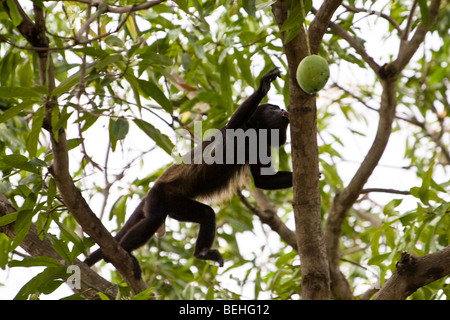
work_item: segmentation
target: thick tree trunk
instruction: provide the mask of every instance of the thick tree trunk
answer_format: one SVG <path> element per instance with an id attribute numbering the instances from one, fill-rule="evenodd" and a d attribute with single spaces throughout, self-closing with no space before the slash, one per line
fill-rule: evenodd
<path id="1" fill-rule="evenodd" d="M 293 204 L 296 226 L 297 247 L 300 256 L 302 273 L 302 299 L 328 299 L 330 294 L 329 270 L 321 224 L 321 210 L 319 183 L 319 169 L 317 135 L 317 122 L 316 98 L 303 92 L 298 85 L 296 79 L 296 70 L 299 63 L 307 54 L 307 47 L 305 34 L 303 30 L 289 43 L 284 43 L 284 49 L 288 63 L 290 102 L 289 110 L 291 114 L 290 119 L 291 125 L 293 176 L 293 187 L 294 193 Z M 327 1 L 322 10 L 320 16 L 322 20 L 311 25 L 310 32 L 315 37 L 311 41 L 311 48 L 313 52 L 317 52 L 318 47 L 332 14 L 339 4 L 339 1 Z M 288 15 L 287 1 L 278 1 L 273 6 L 273 13 L 280 28 L 286 20 Z"/>

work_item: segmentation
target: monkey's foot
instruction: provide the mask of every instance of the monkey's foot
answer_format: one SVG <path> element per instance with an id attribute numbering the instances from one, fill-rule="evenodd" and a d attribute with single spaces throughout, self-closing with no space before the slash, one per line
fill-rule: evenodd
<path id="1" fill-rule="evenodd" d="M 220 267 L 223 267 L 224 263 L 224 260 L 218 250 L 215 250 L 205 249 L 198 252 L 195 252 L 194 255 L 196 258 L 204 260 L 210 260 L 214 261 L 218 263 Z"/>
<path id="2" fill-rule="evenodd" d="M 136 257 L 134 257 L 130 252 L 129 254 L 130 258 L 132 259 L 133 265 L 133 274 L 136 280 L 137 278 L 137 280 L 141 279 L 142 272 L 138 261 Z M 112 262 L 106 257 L 104 257 L 105 262 L 110 263 Z"/>

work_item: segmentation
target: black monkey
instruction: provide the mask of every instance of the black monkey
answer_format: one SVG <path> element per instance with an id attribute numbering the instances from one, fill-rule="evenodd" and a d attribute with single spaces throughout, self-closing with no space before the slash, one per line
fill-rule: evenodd
<path id="1" fill-rule="evenodd" d="M 266 169 L 271 169 L 270 163 L 262 162 L 259 157 L 253 157 L 263 152 L 266 158 L 271 156 L 270 151 L 270 146 L 280 146 L 286 142 L 286 132 L 289 121 L 289 113 L 272 104 L 259 104 L 269 91 L 271 83 L 280 76 L 280 72 L 276 67 L 261 78 L 259 87 L 234 113 L 226 126 L 219 131 L 220 134 L 204 141 L 197 149 L 202 151 L 211 150 L 211 156 L 216 156 L 222 160 L 210 164 L 194 162 L 195 147 L 184 159 L 191 160 L 190 164 L 175 164 L 168 168 L 157 180 L 147 195 L 141 202 L 124 226 L 115 237 L 124 249 L 129 253 L 143 245 L 155 234 L 164 230 L 165 226 L 164 222 L 167 216 L 181 221 L 200 223 L 200 228 L 194 255 L 197 259 L 212 260 L 223 266 L 224 261 L 219 251 L 211 248 L 213 244 L 216 230 L 215 221 L 215 213 L 211 207 L 197 201 L 210 198 L 227 192 L 249 168 L 256 187 L 269 190 L 275 189 L 288 188 L 292 186 L 292 172 L 286 171 L 272 172 L 268 175 Z M 90 266 L 105 257 L 100 249 L 91 254 L 85 261 Z M 258 141 L 245 141 L 243 145 L 238 143 L 239 135 L 231 136 L 227 133 L 239 130 L 246 138 L 256 137 Z M 140 268 L 135 258 L 135 277 L 140 278 Z M 243 149 L 244 159 L 239 159 L 239 147 Z M 278 135 L 272 136 L 268 131 L 275 130 Z M 232 159 L 225 158 L 233 151 Z M 279 141 L 272 141 L 275 137 Z"/>

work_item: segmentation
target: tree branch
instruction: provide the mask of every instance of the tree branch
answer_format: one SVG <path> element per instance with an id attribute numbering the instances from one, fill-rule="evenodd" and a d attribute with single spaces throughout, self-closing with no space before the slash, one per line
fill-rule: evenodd
<path id="1" fill-rule="evenodd" d="M 294 232 L 288 228 L 278 216 L 276 212 L 276 207 L 271 203 L 262 190 L 258 189 L 254 189 L 247 187 L 253 197 L 257 203 L 259 207 L 256 207 L 249 202 L 242 194 L 240 191 L 237 194 L 240 199 L 244 205 L 256 215 L 260 218 L 261 222 L 266 224 L 274 231 L 279 234 L 282 239 L 291 246 L 292 246 L 294 250 L 298 251 L 297 246 L 296 237 Z"/>
<path id="2" fill-rule="evenodd" d="M 350 6 L 346 4 L 342 4 L 342 6 L 346 8 L 348 10 L 354 13 L 358 13 L 365 12 L 369 14 L 370 15 L 376 15 L 388 21 L 397 31 L 399 35 L 402 35 L 403 33 L 402 29 L 401 29 L 399 24 L 397 23 L 395 19 L 390 16 L 378 11 L 362 8 L 357 8 Z"/>
<path id="3" fill-rule="evenodd" d="M 98 218 L 90 208 L 80 192 L 75 186 L 68 169 L 69 164 L 66 135 L 64 131 L 60 130 L 58 134 L 58 141 L 56 141 L 55 136 L 51 130 L 51 135 L 50 133 L 54 159 L 51 172 L 55 179 L 59 191 L 65 204 L 70 212 L 86 233 L 92 237 L 97 244 L 99 244 L 105 255 L 122 275 L 124 279 L 130 286 L 135 294 L 144 290 L 146 286 L 143 281 L 134 277 L 133 268 L 133 262 L 129 254 L 123 249 L 106 229 Z"/>
<path id="4" fill-rule="evenodd" d="M 428 27 L 421 22 L 418 26 L 411 40 L 405 43 L 400 47 L 397 59 L 391 63 L 390 68 L 390 72 L 396 73 L 400 73 L 407 65 L 418 48 L 423 42 L 427 33 L 430 29 L 436 22 L 439 10 L 441 4 L 441 0 L 432 0 L 429 8 L 430 20 L 430 26 Z"/>
<path id="5" fill-rule="evenodd" d="M 404 46 L 404 51 L 400 52 L 398 58 L 390 65 L 383 66 L 377 73 L 380 78 L 383 90 L 381 100 L 381 105 L 379 109 L 379 120 L 378 127 L 375 139 L 363 162 L 347 187 L 341 192 L 337 194 L 334 200 L 327 219 L 325 236 L 327 247 L 327 251 L 330 268 L 330 274 L 332 281 L 332 291 L 335 298 L 346 299 L 352 298 L 350 287 L 339 269 L 339 262 L 340 258 L 339 249 L 339 241 L 342 223 L 344 220 L 349 209 L 357 199 L 364 185 L 377 165 L 385 149 L 389 139 L 396 108 L 396 87 L 397 79 L 400 73 L 409 61 L 413 54 L 425 37 L 426 30 L 423 25 L 419 25 L 412 40 Z M 435 22 L 438 11 L 440 0 L 433 0 L 430 9 L 430 21 Z"/>
<path id="6" fill-rule="evenodd" d="M 330 22 L 330 27 L 332 31 L 343 39 L 347 41 L 350 46 L 354 49 L 376 74 L 378 74 L 380 67 L 375 61 L 367 52 L 359 40 L 353 36 L 347 31 L 343 28 L 337 24 Z"/>
<path id="7" fill-rule="evenodd" d="M 125 7 L 118 7 L 107 5 L 101 0 L 61 0 L 64 1 L 70 1 L 83 3 L 97 8 L 104 7 L 105 12 L 114 13 L 118 13 L 120 14 L 133 12 L 142 10 L 146 10 L 154 6 L 166 1 L 167 0 L 157 0 L 149 1 L 136 5 Z M 45 1 L 62 1 L 60 0 L 42 0 Z"/>
<path id="8" fill-rule="evenodd" d="M 366 188 L 368 189 L 364 189 L 359 193 L 363 194 L 373 192 L 389 193 L 393 194 L 410 195 L 410 192 L 408 191 L 397 190 L 393 189 L 375 188 Z"/>
<path id="9" fill-rule="evenodd" d="M 77 259 L 71 264 L 80 267 L 82 278 L 80 289 L 72 288 L 73 291 L 81 294 L 86 300 L 99 299 L 98 292 L 102 292 L 109 296 L 113 300 L 117 295 L 117 287 L 97 274 L 97 273 L 88 267 L 88 266 Z M 53 258 L 57 260 L 64 266 L 69 266 L 69 263 L 62 259 L 54 249 L 49 241 L 45 239 L 41 241 L 38 235 L 37 228 L 34 224 L 32 224 L 28 233 L 20 245 L 25 251 L 33 257 L 43 256 Z M 0 193 L 0 217 L 17 211 L 14 207 L 2 193 Z M 0 228 L 0 232 L 6 234 L 9 238 L 14 239 L 15 235 L 14 228 L 14 223 L 1 227 Z"/>
<path id="10" fill-rule="evenodd" d="M 95 242 L 99 244 L 105 255 L 122 275 L 124 279 L 130 286 L 135 294 L 146 289 L 145 283 L 140 279 L 136 279 L 133 272 L 133 262 L 130 256 L 117 242 L 105 228 L 93 212 L 75 185 L 69 173 L 69 160 L 66 136 L 65 132 L 63 128 L 52 128 L 52 123 L 57 123 L 51 119 L 56 116 L 54 112 L 58 107 L 56 98 L 52 96 L 45 104 L 46 112 L 44 124 L 50 135 L 53 154 L 53 163 L 51 171 L 63 200 L 68 209 L 78 223 L 82 226 L 83 230 L 93 238 Z M 49 48 L 49 42 L 45 32 L 45 21 L 42 12 L 42 8 L 35 4 L 35 16 L 36 22 L 34 23 L 29 19 L 24 19 L 18 28 L 22 34 L 32 45 L 45 48 Z M 38 51 L 39 72 L 42 86 L 48 85 L 50 94 L 55 86 L 54 70 L 52 59 L 48 59 L 48 51 Z M 19 12 L 24 12 L 17 0 L 15 3 L 18 8 Z"/>
<path id="11" fill-rule="evenodd" d="M 418 3 L 417 0 L 414 0 L 414 1 L 411 8 L 410 13 L 408 17 L 407 24 L 404 31 L 401 34 L 400 50 L 402 50 L 403 46 L 407 43 L 411 29 L 412 25 L 413 25 L 412 21 L 417 8 Z"/>
<path id="12" fill-rule="evenodd" d="M 312 52 L 317 52 L 320 44 L 325 33 L 330 24 L 331 19 L 334 13 L 341 4 L 343 0 L 326 0 L 315 14 L 315 17 L 311 23 L 309 28 L 309 32 L 310 44 Z"/>
<path id="13" fill-rule="evenodd" d="M 291 120 L 290 126 L 292 141 L 293 185 L 294 194 L 293 205 L 296 227 L 297 248 L 300 256 L 302 273 L 302 299 L 329 299 L 330 285 L 329 270 L 322 230 L 320 204 L 318 155 L 317 134 L 317 113 L 315 96 L 308 95 L 299 88 L 296 79 L 296 69 L 301 60 L 308 54 L 307 50 L 305 33 L 302 28 L 298 35 L 288 43 L 283 44 L 288 63 L 289 87 L 289 93 Z M 310 26 L 309 31 L 312 53 L 316 53 L 331 18 L 341 1 L 331 0 L 324 2 L 316 17 Z M 272 8 L 275 19 L 280 28 L 286 20 L 288 15 L 287 1 L 278 1 L 273 4 Z M 284 43 L 284 32 L 282 36 Z"/>
<path id="14" fill-rule="evenodd" d="M 383 154 L 390 136 L 393 121 L 396 107 L 396 77 L 391 79 L 382 81 L 383 87 L 382 99 L 379 114 L 380 115 L 377 133 L 374 141 L 359 169 L 347 187 L 341 193 L 337 194 L 334 200 L 327 219 L 325 236 L 332 280 L 332 290 L 335 297 L 342 299 L 348 299 L 352 298 L 350 288 L 347 282 L 339 270 L 339 262 L 340 258 L 339 249 L 339 241 L 342 223 L 349 209 L 357 199 L 364 185 L 377 165 L 379 160 Z"/>
<path id="15" fill-rule="evenodd" d="M 402 253 L 400 261 L 399 261 L 393 274 L 375 296 L 372 300 L 403 300 L 420 288 L 432 282 L 450 274 L 450 246 L 447 247 L 439 251 L 420 257 L 415 257 L 410 255 L 406 252 Z"/>

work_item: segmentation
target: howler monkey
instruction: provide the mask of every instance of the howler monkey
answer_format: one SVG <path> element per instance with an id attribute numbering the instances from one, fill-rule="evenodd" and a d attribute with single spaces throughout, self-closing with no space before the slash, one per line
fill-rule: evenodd
<path id="1" fill-rule="evenodd" d="M 202 142 L 200 146 L 191 150 L 183 164 L 175 164 L 168 168 L 157 180 L 147 195 L 141 202 L 132 215 L 115 237 L 122 247 L 129 253 L 143 245 L 157 232 L 166 227 L 164 223 L 167 216 L 180 221 L 200 223 L 200 228 L 194 254 L 195 258 L 214 261 L 223 266 L 224 261 L 218 250 L 212 249 L 216 231 L 215 220 L 215 213 L 211 207 L 197 201 L 215 197 L 229 190 L 246 170 L 250 169 L 256 187 L 269 190 L 292 187 L 292 172 L 286 171 L 275 172 L 267 161 L 262 162 L 261 151 L 266 159 L 271 156 L 271 147 L 278 147 L 285 143 L 287 127 L 289 123 L 289 113 L 272 104 L 259 104 L 269 91 L 272 82 L 281 74 L 276 67 L 261 78 L 259 87 L 234 113 L 225 127 L 218 131 L 220 134 Z M 210 164 L 195 161 L 194 156 L 199 147 L 201 151 L 211 150 L 217 161 Z M 101 248 L 91 254 L 85 261 L 90 267 L 104 257 Z M 140 279 L 140 268 L 135 258 L 135 276 Z M 239 159 L 239 150 L 244 157 Z M 252 141 L 252 137 L 257 139 Z"/>

